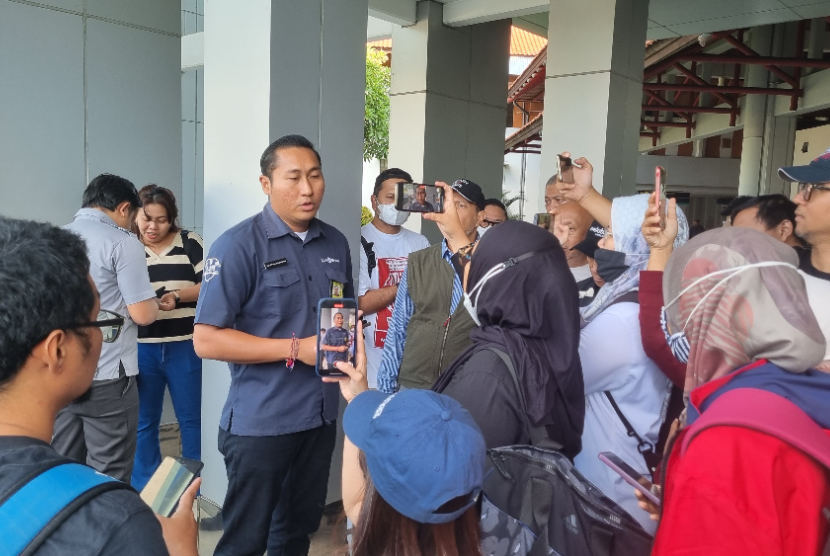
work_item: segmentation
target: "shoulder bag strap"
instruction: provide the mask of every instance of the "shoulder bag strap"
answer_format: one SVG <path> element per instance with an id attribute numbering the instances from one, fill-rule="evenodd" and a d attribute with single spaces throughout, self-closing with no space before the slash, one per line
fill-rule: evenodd
<path id="1" fill-rule="evenodd" d="M 492 352 L 500 358 L 508 369 L 512 378 L 523 414 L 525 425 L 530 436 L 532 445 L 557 450 L 561 450 L 562 446 L 558 443 L 550 439 L 545 427 L 537 426 L 532 425 L 527 415 L 527 407 L 525 402 L 524 395 L 515 368 L 509 355 L 503 351 L 493 347 L 489 347 L 485 349 Z"/>
<path id="2" fill-rule="evenodd" d="M 368 273 L 370 278 L 372 277 L 372 273 L 374 269 L 377 265 L 376 257 L 375 253 L 373 249 L 374 244 L 369 242 L 361 235 L 361 244 L 367 257 L 368 265 Z"/>
<path id="3" fill-rule="evenodd" d="M 129 485 L 97 472 L 91 468 L 77 463 L 64 463 L 47 469 L 30 479 L 0 505 L 0 537 L 3 541 L 0 545 L 0 556 L 32 556 L 57 528 L 71 515 L 91 499 L 107 491 L 117 489 L 132 489 Z"/>
<path id="4" fill-rule="evenodd" d="M 654 445 L 641 437 L 636 431 L 622 412 L 610 391 L 606 390 L 604 394 L 610 403 L 615 412 L 625 428 L 628 436 L 636 439 L 638 443 L 638 450 L 643 457 L 650 473 L 654 473 L 654 471 L 661 461 L 661 455 L 656 453 Z"/>

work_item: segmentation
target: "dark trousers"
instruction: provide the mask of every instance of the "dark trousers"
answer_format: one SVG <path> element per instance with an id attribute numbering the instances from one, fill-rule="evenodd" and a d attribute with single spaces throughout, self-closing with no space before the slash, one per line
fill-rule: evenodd
<path id="1" fill-rule="evenodd" d="M 57 414 L 52 445 L 58 453 L 90 466 L 100 472 L 129 484 L 135 456 L 139 402 L 135 376 L 93 381 L 89 398 L 72 403 Z"/>
<path id="2" fill-rule="evenodd" d="M 222 511 L 224 531 L 215 551 L 215 556 L 261 556 L 267 550 L 267 556 L 307 556 L 310 545 L 310 535 L 317 531 L 321 522 L 327 491 L 330 466 L 336 438 L 336 427 L 333 423 L 307 431 L 272 437 L 258 437 L 238 436 L 219 429 L 219 448 L 224 457 L 228 479 L 228 488 Z"/>

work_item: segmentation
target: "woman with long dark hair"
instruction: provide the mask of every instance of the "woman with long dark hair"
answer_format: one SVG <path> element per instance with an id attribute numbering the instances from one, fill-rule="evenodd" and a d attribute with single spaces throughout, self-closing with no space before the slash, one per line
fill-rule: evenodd
<path id="1" fill-rule="evenodd" d="M 340 381 L 341 392 L 349 404 L 344 417 L 344 440 L 342 490 L 345 513 L 354 524 L 352 543 L 352 556 L 473 556 L 481 554 L 479 525 L 480 519 L 479 497 L 483 482 L 486 456 L 486 449 L 481 432 L 467 411 L 451 398 L 424 390 L 407 390 L 391 395 L 376 391 L 367 392 L 366 363 L 361 324 L 358 323 L 356 366 L 339 362 L 334 364 L 348 377 L 322 379 L 329 382 Z"/>
<path id="2" fill-rule="evenodd" d="M 159 293 L 159 317 L 155 324 L 139 327 L 138 351 L 139 371 L 137 382 L 139 397 L 139 417 L 136 455 L 131 484 L 139 491 L 143 488 L 161 462 L 159 431 L 165 388 L 169 389 L 181 434 L 182 456 L 192 459 L 201 460 L 201 402 L 202 364 L 194 350 L 192 340 L 196 305 L 202 280 L 203 254 L 202 238 L 198 234 L 180 228 L 177 221 L 178 211 L 173 193 L 168 189 L 154 185 L 147 185 L 138 194 L 144 206 L 139 209 L 136 222 L 139 237 L 144 245 L 150 280 L 154 289 Z"/>

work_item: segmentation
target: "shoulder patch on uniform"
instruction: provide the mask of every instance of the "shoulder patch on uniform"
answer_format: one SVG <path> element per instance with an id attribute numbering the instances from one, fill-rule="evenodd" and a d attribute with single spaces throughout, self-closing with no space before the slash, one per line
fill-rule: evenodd
<path id="1" fill-rule="evenodd" d="M 204 280 L 208 282 L 212 279 L 219 274 L 219 269 L 221 268 L 221 264 L 217 258 L 208 258 L 204 263 Z"/>

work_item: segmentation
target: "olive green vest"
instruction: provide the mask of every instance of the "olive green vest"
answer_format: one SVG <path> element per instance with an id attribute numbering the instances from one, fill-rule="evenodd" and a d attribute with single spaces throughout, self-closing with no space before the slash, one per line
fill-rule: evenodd
<path id="1" fill-rule="evenodd" d="M 410 254 L 407 267 L 407 289 L 414 305 L 414 312 L 408 324 L 404 354 L 398 380 L 400 385 L 407 388 L 429 389 L 441 373 L 445 371 L 462 352 L 471 345 L 470 332 L 476 326 L 461 301 L 451 316 L 450 310 L 455 272 L 452 266 L 442 258 L 442 244 L 438 244 Z"/>

